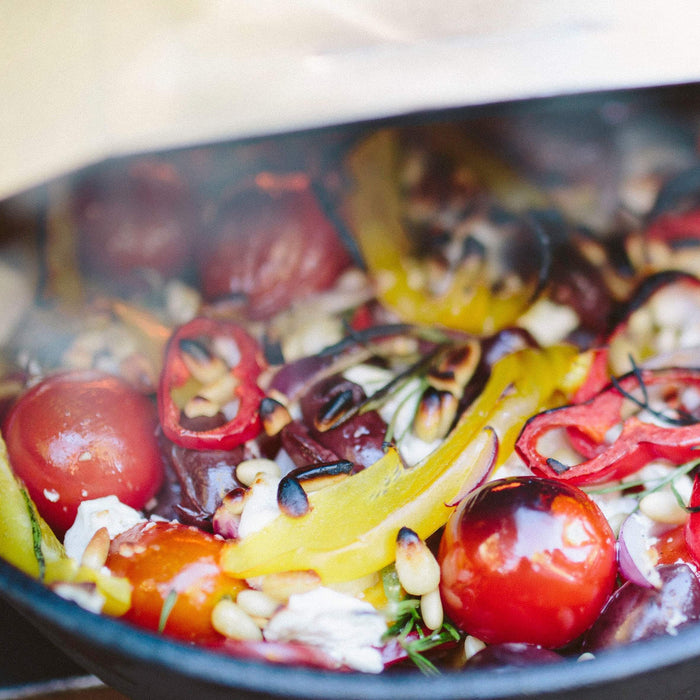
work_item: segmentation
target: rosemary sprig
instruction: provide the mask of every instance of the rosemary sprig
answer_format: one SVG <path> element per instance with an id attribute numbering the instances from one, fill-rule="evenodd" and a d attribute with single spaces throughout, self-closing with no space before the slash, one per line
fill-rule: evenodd
<path id="1" fill-rule="evenodd" d="M 679 492 L 675 484 L 678 477 L 687 474 L 700 465 L 700 460 L 692 460 L 684 464 L 680 465 L 668 475 L 654 480 L 653 486 L 648 486 L 647 481 L 641 480 L 621 481 L 605 487 L 593 488 L 588 487 L 584 489 L 588 494 L 601 494 L 612 493 L 618 491 L 624 491 L 633 488 L 642 488 L 642 490 L 630 495 L 640 501 L 645 496 L 649 494 L 660 490 L 669 485 L 680 507 L 689 513 L 700 512 L 700 506 L 696 507 L 691 507 L 685 504 L 683 497 Z"/>
<path id="2" fill-rule="evenodd" d="M 385 438 L 385 442 L 392 443 L 395 436 L 396 424 L 400 415 L 411 400 L 414 400 L 422 395 L 428 386 L 428 381 L 422 376 L 415 390 L 409 393 L 401 400 L 388 425 Z M 397 441 L 401 441 L 405 437 L 405 433 L 410 429 L 410 423 L 403 434 L 396 437 Z"/>
<path id="3" fill-rule="evenodd" d="M 647 411 L 653 416 L 669 425 L 682 426 L 692 425 L 698 423 L 697 419 L 687 412 L 680 410 L 678 412 L 678 417 L 674 417 L 661 410 L 652 408 L 649 399 L 648 388 L 643 378 L 641 368 L 637 365 L 632 356 L 628 356 L 633 368 L 627 376 L 631 375 L 635 377 L 642 393 L 641 400 L 622 387 L 620 380 L 614 376 L 611 377 L 611 384 L 623 397 L 629 400 L 643 410 Z"/>
<path id="4" fill-rule="evenodd" d="M 345 412 L 326 429 L 329 430 L 337 427 L 354 416 L 379 408 L 387 401 L 390 396 L 394 395 L 411 379 L 422 374 L 432 363 L 437 356 L 444 350 L 446 346 L 438 346 L 415 363 L 394 377 L 386 384 L 364 400 Z"/>
<path id="5" fill-rule="evenodd" d="M 162 634 L 165 628 L 168 619 L 172 611 L 177 600 L 178 592 L 171 588 L 163 604 L 159 620 L 158 628 L 158 632 Z"/>
<path id="6" fill-rule="evenodd" d="M 459 633 L 453 625 L 445 621 L 439 629 L 434 631 L 425 630 L 420 613 L 420 602 L 418 598 L 405 596 L 398 581 L 394 567 L 390 566 L 381 573 L 385 592 L 390 603 L 388 613 L 395 619 L 384 635 L 385 640 L 395 638 L 406 652 L 407 656 L 417 667 L 421 672 L 427 675 L 437 675 L 441 672 L 430 660 L 423 656 L 425 652 L 451 641 L 457 641 L 460 637 Z M 412 639 L 407 638 L 412 634 L 417 635 Z"/>

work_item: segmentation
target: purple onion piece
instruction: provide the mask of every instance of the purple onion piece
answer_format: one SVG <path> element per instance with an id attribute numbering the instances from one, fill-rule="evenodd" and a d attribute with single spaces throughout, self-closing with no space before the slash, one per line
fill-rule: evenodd
<path id="1" fill-rule="evenodd" d="M 332 366 L 335 359 L 331 356 L 312 355 L 283 365 L 276 373 L 270 383 L 269 390 L 274 390 L 293 400 L 320 376 L 322 372 Z"/>
<path id="2" fill-rule="evenodd" d="M 286 452 L 297 467 L 303 467 L 312 464 L 332 462 L 339 460 L 339 456 L 312 438 L 309 431 L 304 424 L 298 421 L 292 421 L 281 430 L 281 443 Z"/>
<path id="3" fill-rule="evenodd" d="M 620 529 L 618 540 L 618 559 L 619 571 L 624 578 L 642 587 L 660 589 L 662 581 L 658 571 L 655 567 L 655 562 L 650 553 L 650 544 L 647 526 L 644 519 L 635 511 L 625 519 Z"/>
<path id="4" fill-rule="evenodd" d="M 470 669 L 492 669 L 497 670 L 509 667 L 525 667 L 537 664 L 560 662 L 565 659 L 560 654 L 535 644 L 521 643 L 501 643 L 487 646 L 468 659 L 465 668 Z"/>
<path id="5" fill-rule="evenodd" d="M 302 398 L 300 402 L 304 422 L 312 439 L 334 453 L 339 458 L 354 462 L 357 468 L 363 468 L 371 465 L 384 455 L 384 439 L 387 429 L 386 423 L 376 411 L 369 411 L 353 416 L 332 429 L 320 430 L 315 427 L 320 416 L 324 416 L 329 406 L 340 396 L 346 397 L 345 409 L 363 402 L 366 397 L 364 390 L 357 384 L 345 379 L 340 375 L 334 375 L 314 384 Z"/>
<path id="6" fill-rule="evenodd" d="M 700 582 L 689 566 L 683 563 L 657 567 L 662 583 L 659 589 L 640 586 L 629 580 L 612 595 L 598 619 L 584 636 L 582 647 L 583 651 L 595 651 L 611 648 L 665 634 L 675 634 L 679 629 L 700 619 Z"/>
<path id="7" fill-rule="evenodd" d="M 221 504 L 224 496 L 241 485 L 235 477 L 235 468 L 238 463 L 251 456 L 243 445 L 231 451 L 207 450 L 195 450 L 184 448 L 164 439 L 161 444 L 163 452 L 166 456 L 180 488 L 180 500 L 173 508 L 177 516 L 181 521 L 209 530 L 211 529 L 211 518 Z"/>

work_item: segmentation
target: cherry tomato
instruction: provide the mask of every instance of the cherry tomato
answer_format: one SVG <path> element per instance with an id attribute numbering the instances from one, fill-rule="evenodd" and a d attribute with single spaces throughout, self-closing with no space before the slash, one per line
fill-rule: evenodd
<path id="1" fill-rule="evenodd" d="M 514 477 L 490 482 L 466 498 L 452 515 L 447 525 L 440 545 L 441 591 L 446 612 L 461 629 L 489 643 L 518 642 L 537 644 L 549 648 L 559 648 L 579 636 L 594 622 L 613 589 L 616 575 L 615 538 L 602 512 L 584 493 L 575 487 L 553 480 L 525 477 Z"/>
<path id="2" fill-rule="evenodd" d="M 308 186 L 267 188 L 257 187 L 248 189 L 233 197 L 222 212 L 214 228 L 212 239 L 203 256 L 200 269 L 204 296 L 211 300 L 238 296 L 248 316 L 254 319 L 265 319 L 290 306 L 294 301 L 331 286 L 339 274 L 349 264 L 349 257 L 334 228 L 325 216 Z"/>
<path id="3" fill-rule="evenodd" d="M 684 562 L 690 564 L 692 569 L 697 572 L 697 566 L 686 541 L 685 525 L 680 525 L 658 536 L 653 546 L 658 558 L 657 565 L 669 565 Z"/>
<path id="4" fill-rule="evenodd" d="M 157 424 L 155 410 L 151 402 L 117 377 L 97 371 L 88 370 L 59 373 L 48 377 L 25 393 L 13 407 L 5 422 L 3 431 L 13 469 L 18 477 L 23 480 L 40 513 L 57 534 L 62 535 L 72 524 L 81 501 L 114 494 L 125 504 L 140 509 L 156 494 L 163 478 L 163 465 L 155 434 Z"/>
<path id="5" fill-rule="evenodd" d="M 169 276 L 180 272 L 188 262 L 195 224 L 195 206 L 187 186 L 175 167 L 166 161 L 151 159 L 134 162 L 94 176 L 79 187 L 75 199 L 74 208 L 82 259 L 85 266 L 91 271 L 118 281 L 127 273 L 140 268 L 148 268 Z"/>
<path id="6" fill-rule="evenodd" d="M 140 626 L 158 632 L 163 622 L 162 633 L 189 641 L 213 640 L 221 637 L 211 626 L 211 610 L 221 598 L 229 594 L 233 599 L 245 587 L 242 582 L 223 573 L 219 566 L 219 554 L 224 541 L 194 527 L 174 522 L 152 522 L 135 526 L 112 541 L 106 565 L 114 574 L 128 579 L 133 586 L 132 605 L 124 618 Z M 169 599 L 174 602 L 168 613 L 169 603 Z"/>

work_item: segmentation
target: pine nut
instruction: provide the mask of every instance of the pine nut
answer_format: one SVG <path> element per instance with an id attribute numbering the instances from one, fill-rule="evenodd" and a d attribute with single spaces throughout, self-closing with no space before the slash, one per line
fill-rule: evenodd
<path id="1" fill-rule="evenodd" d="M 396 559 L 396 569 L 399 581 L 404 589 L 411 595 L 421 596 L 438 588 L 440 580 L 440 567 L 431 551 L 415 532 L 406 527 L 402 527 L 397 536 Z"/>
<path id="2" fill-rule="evenodd" d="M 669 490 L 661 490 L 649 493 L 642 498 L 639 503 L 640 511 L 645 515 L 656 522 L 672 525 L 680 525 L 686 522 L 688 514 L 679 504 L 674 494 Z"/>
<path id="3" fill-rule="evenodd" d="M 194 378 L 203 384 L 210 384 L 228 372 L 228 368 L 225 362 L 221 358 L 214 355 L 202 343 L 190 338 L 184 338 L 179 341 L 180 354 L 184 363 Z"/>
<path id="4" fill-rule="evenodd" d="M 81 565 L 85 566 L 92 569 L 100 569 L 105 563 L 109 552 L 110 542 L 110 538 L 108 530 L 105 526 L 96 531 L 84 551 L 81 560 Z"/>
<path id="5" fill-rule="evenodd" d="M 321 582 L 320 578 L 316 572 L 312 570 L 304 571 L 293 571 L 267 575 L 262 579 L 262 592 L 276 600 L 282 602 L 287 602 L 290 596 L 299 593 L 304 593 L 315 589 L 320 586 Z"/>
<path id="6" fill-rule="evenodd" d="M 214 607 L 212 611 L 211 618 L 212 625 L 216 631 L 228 638 L 232 639 L 248 641 L 262 641 L 263 637 L 259 628 L 248 614 L 239 606 L 229 599 L 221 599 Z"/>
<path id="7" fill-rule="evenodd" d="M 481 346 L 479 341 L 473 340 L 466 344 L 452 348 L 445 353 L 428 373 L 427 378 L 431 386 L 439 390 L 448 391 L 458 397 L 463 393 L 464 388 L 474 373 L 481 357 Z"/>
<path id="8" fill-rule="evenodd" d="M 423 621 L 428 628 L 432 630 L 436 630 L 440 628 L 444 619 L 443 608 L 439 588 L 432 591 L 421 596 L 420 609 Z"/>
<path id="9" fill-rule="evenodd" d="M 352 462 L 345 460 L 338 460 L 340 461 L 315 464 L 294 469 L 289 474 L 297 479 L 307 493 L 318 490 L 344 479 L 351 475 L 354 466 Z"/>
<path id="10" fill-rule="evenodd" d="M 280 605 L 279 601 L 264 593 L 253 589 L 244 589 L 237 596 L 236 602 L 241 609 L 253 618 L 257 617 L 267 619 L 271 618 Z"/>
<path id="11" fill-rule="evenodd" d="M 470 658 L 480 651 L 486 647 L 485 643 L 479 639 L 470 635 L 465 638 L 464 645 L 465 655 L 468 660 Z"/>
<path id="12" fill-rule="evenodd" d="M 211 401 L 205 397 L 197 395 L 188 401 L 183 408 L 184 415 L 191 419 L 202 417 L 208 417 L 210 418 L 217 415 L 220 410 L 220 405 Z"/>
<path id="13" fill-rule="evenodd" d="M 458 407 L 458 399 L 450 392 L 429 387 L 422 396 L 414 418 L 413 431 L 417 438 L 429 443 L 445 437 L 449 431 L 456 416 Z"/>
<path id="14" fill-rule="evenodd" d="M 235 390 L 239 383 L 232 373 L 226 373 L 213 382 L 204 386 L 199 390 L 198 395 L 220 406 L 224 405 L 231 400 Z"/>
<path id="15" fill-rule="evenodd" d="M 314 419 L 314 425 L 318 431 L 324 432 L 335 425 L 354 407 L 355 399 L 352 390 L 347 389 L 340 392 L 327 401 L 319 410 L 317 415 Z"/>
<path id="16" fill-rule="evenodd" d="M 275 479 L 279 479 L 280 475 L 280 469 L 275 461 L 263 458 L 253 458 L 240 462 L 236 468 L 236 478 L 243 484 L 248 487 L 252 486 L 259 474 Z"/>
<path id="17" fill-rule="evenodd" d="M 277 435 L 283 428 L 291 422 L 291 416 L 287 408 L 279 401 L 268 396 L 262 399 L 259 410 L 261 419 L 265 433 L 269 436 Z"/>
<path id="18" fill-rule="evenodd" d="M 277 496 L 277 501 L 280 509 L 286 516 L 295 518 L 302 517 L 309 511 L 309 502 L 306 493 L 297 478 L 290 474 L 288 474 L 279 481 Z"/>

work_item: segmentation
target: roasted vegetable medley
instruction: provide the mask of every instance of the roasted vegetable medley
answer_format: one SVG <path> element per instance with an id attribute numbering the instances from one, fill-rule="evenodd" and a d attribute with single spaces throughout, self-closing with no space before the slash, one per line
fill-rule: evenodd
<path id="1" fill-rule="evenodd" d="M 221 654 L 369 674 L 412 665 L 425 673 L 593 657 L 607 648 L 677 631 L 700 617 L 700 111 L 671 102 L 653 113 L 613 96 L 603 104 L 572 111 L 553 109 L 375 130 L 341 130 L 122 159 L 75 174 L 2 204 L 0 279 L 10 302 L 0 318 L 1 368 L 0 555 L 77 605 Z"/>

